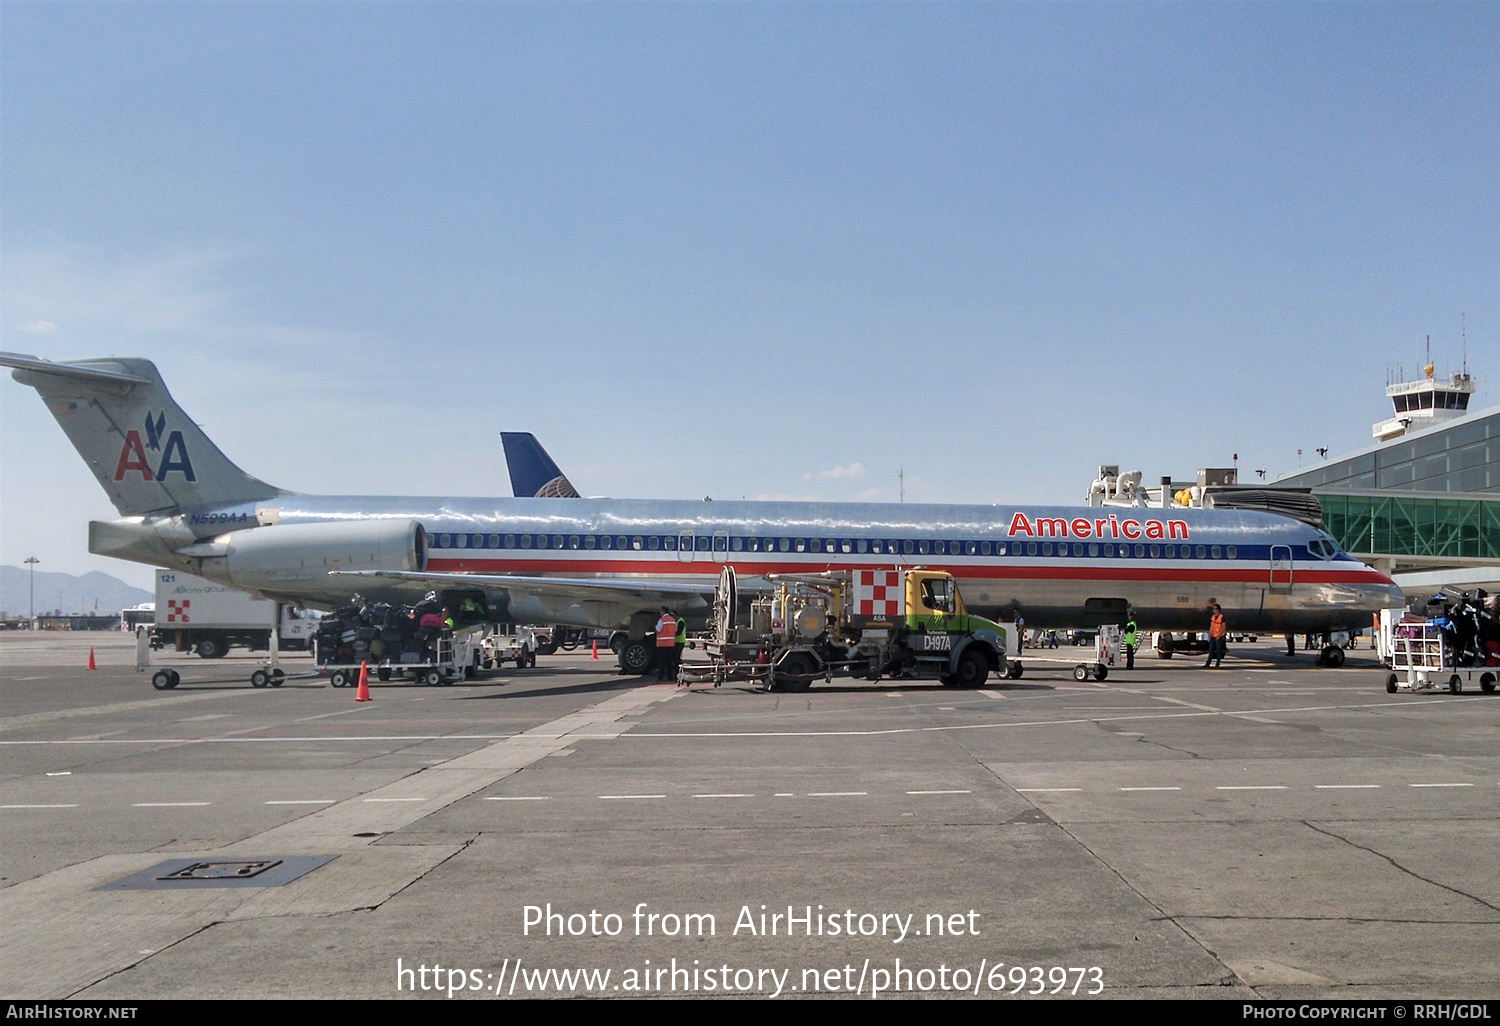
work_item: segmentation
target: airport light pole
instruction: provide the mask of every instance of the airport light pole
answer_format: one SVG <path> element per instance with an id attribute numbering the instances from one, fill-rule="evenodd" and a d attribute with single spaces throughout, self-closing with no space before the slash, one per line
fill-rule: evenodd
<path id="1" fill-rule="evenodd" d="M 34 611 L 34 569 L 36 564 L 40 562 L 35 556 L 30 556 L 24 562 L 28 565 L 29 573 L 29 625 L 32 630 L 36 630 L 36 623 Z"/>

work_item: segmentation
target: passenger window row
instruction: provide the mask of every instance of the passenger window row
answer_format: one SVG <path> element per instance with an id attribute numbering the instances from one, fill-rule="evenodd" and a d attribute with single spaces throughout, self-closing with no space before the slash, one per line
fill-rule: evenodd
<path id="1" fill-rule="evenodd" d="M 922 539 L 858 539 L 729 537 L 725 535 L 631 535 L 489 534 L 443 533 L 430 536 L 432 549 L 474 549 L 664 551 L 849 554 L 903 556 L 959 555 L 978 556 L 1066 556 L 1090 558 L 1238 559 L 1238 547 L 1109 543 L 953 541 Z M 1329 556 L 1313 549 L 1322 558 L 1331 558 L 1333 546 L 1329 544 Z"/>

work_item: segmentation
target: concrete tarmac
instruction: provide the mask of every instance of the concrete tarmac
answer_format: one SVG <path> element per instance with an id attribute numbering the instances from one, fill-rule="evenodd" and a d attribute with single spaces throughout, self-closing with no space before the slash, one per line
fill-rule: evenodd
<path id="1" fill-rule="evenodd" d="M 377 682 L 369 704 L 313 675 L 306 657 L 285 658 L 286 686 L 255 690 L 246 681 L 258 658 L 166 657 L 184 677 L 176 691 L 153 692 L 127 635 L 0 635 L 0 987 L 7 998 L 598 996 L 772 994 L 1234 998 L 1495 998 L 1500 995 L 1500 822 L 1500 694 L 1431 692 L 1390 694 L 1368 648 L 1334 671 L 1272 644 L 1235 645 L 1222 670 L 1147 654 L 1103 682 L 1075 682 L 1069 665 L 1029 665 L 1023 678 L 964 692 L 917 681 L 818 685 L 805 694 L 769 694 L 734 685 L 683 690 L 617 674 L 612 659 L 565 653 L 446 688 Z M 271 860 L 310 855 L 337 857 L 284 886 L 97 889 L 171 859 Z M 91 645 L 100 669 L 83 670 Z"/>

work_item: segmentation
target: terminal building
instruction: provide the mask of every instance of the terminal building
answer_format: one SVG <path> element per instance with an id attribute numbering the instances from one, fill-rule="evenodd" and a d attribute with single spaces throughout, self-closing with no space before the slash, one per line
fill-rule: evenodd
<path id="1" fill-rule="evenodd" d="M 1373 445 L 1268 482 L 1267 489 L 1309 489 L 1321 506 L 1324 527 L 1344 549 L 1391 575 L 1415 603 L 1442 591 L 1448 593 L 1479 588 L 1500 592 L 1500 406 L 1470 410 L 1475 381 L 1466 373 L 1435 379 L 1430 364 L 1423 380 L 1394 383 L 1387 388 L 1394 415 L 1372 426 Z"/>

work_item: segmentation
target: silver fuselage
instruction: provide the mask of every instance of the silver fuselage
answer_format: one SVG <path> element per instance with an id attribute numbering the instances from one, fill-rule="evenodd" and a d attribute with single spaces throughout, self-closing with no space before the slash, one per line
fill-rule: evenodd
<path id="1" fill-rule="evenodd" d="M 1206 626 L 1205 605 L 1217 601 L 1233 629 L 1302 633 L 1367 627 L 1377 610 L 1404 604 L 1402 594 L 1389 578 L 1340 551 L 1328 559 L 1317 553 L 1329 536 L 1297 520 L 1256 512 L 1184 509 L 601 499 L 366 497 L 283 495 L 271 500 L 187 516 L 199 538 L 213 535 L 215 522 L 255 522 L 257 511 L 274 504 L 280 525 L 398 518 L 418 521 L 428 533 L 428 570 L 467 573 L 707 581 L 731 563 L 746 586 L 770 573 L 920 565 L 953 573 L 971 611 L 993 619 L 1024 617 L 1029 626 L 1068 627 L 1120 621 L 1130 608 L 1143 629 L 1191 629 Z M 337 595 L 380 591 L 375 581 L 329 578 L 316 582 L 288 582 L 288 596 L 328 602 Z M 620 622 L 620 608 L 549 608 L 558 621 L 605 627 Z"/>

